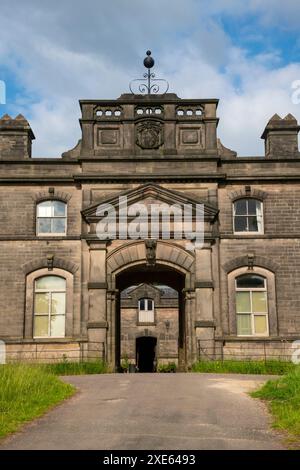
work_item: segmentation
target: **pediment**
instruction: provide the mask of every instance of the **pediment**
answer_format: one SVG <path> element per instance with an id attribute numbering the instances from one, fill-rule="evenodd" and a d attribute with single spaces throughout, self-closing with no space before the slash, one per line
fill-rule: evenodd
<path id="1" fill-rule="evenodd" d="M 87 222 L 95 221 L 100 218 L 97 215 L 97 210 L 100 205 L 112 205 L 117 212 L 119 211 L 121 198 L 126 197 L 127 206 L 128 208 L 134 204 L 138 203 L 142 203 L 149 207 L 153 204 L 159 204 L 178 205 L 182 208 L 186 203 L 196 208 L 196 205 L 202 204 L 204 208 L 204 216 L 206 220 L 214 220 L 218 212 L 217 207 L 204 200 L 189 197 L 182 193 L 172 190 L 167 189 L 155 184 L 150 183 L 138 187 L 132 190 L 125 191 L 111 197 L 99 200 L 82 211 L 83 216 Z"/>

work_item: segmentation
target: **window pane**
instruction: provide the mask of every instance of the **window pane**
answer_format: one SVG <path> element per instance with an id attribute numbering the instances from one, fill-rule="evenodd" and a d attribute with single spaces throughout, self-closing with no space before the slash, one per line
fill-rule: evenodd
<path id="1" fill-rule="evenodd" d="M 51 336 L 54 337 L 61 337 L 65 336 L 65 316 L 63 315 L 54 315 L 56 316 L 51 316 Z"/>
<path id="2" fill-rule="evenodd" d="M 252 334 L 251 323 L 251 315 L 237 315 L 237 334 L 240 335 L 250 335 Z"/>
<path id="3" fill-rule="evenodd" d="M 37 232 L 40 234 L 41 233 L 51 233 L 51 219 L 43 218 L 42 219 L 38 219 L 38 228 Z"/>
<path id="4" fill-rule="evenodd" d="M 246 215 L 247 213 L 247 200 L 245 199 L 240 199 L 234 203 L 235 209 L 235 214 L 240 215 Z"/>
<path id="5" fill-rule="evenodd" d="M 52 221 L 52 226 L 51 233 L 65 233 L 66 219 L 64 218 L 53 218 Z"/>
<path id="6" fill-rule="evenodd" d="M 266 313 L 267 313 L 267 303 L 266 292 L 252 292 L 252 300 L 253 312 Z"/>
<path id="7" fill-rule="evenodd" d="M 234 231 L 237 232 L 242 232 L 247 231 L 247 217 L 245 216 L 235 216 L 234 221 Z"/>
<path id="8" fill-rule="evenodd" d="M 153 310 L 153 301 L 149 299 L 148 300 L 148 310 Z"/>
<path id="9" fill-rule="evenodd" d="M 236 286 L 239 288 L 264 288 L 265 286 L 265 279 L 264 277 L 253 274 L 249 274 L 237 277 L 236 282 Z"/>
<path id="10" fill-rule="evenodd" d="M 139 309 L 141 310 L 145 310 L 145 299 L 141 299 L 139 302 Z"/>
<path id="11" fill-rule="evenodd" d="M 140 311 L 139 316 L 139 322 L 142 323 L 154 323 L 154 311 L 152 310 L 150 311 Z"/>
<path id="12" fill-rule="evenodd" d="M 45 276 L 36 280 L 36 289 L 53 290 L 65 290 L 66 284 L 66 283 L 65 279 L 57 276 Z"/>
<path id="13" fill-rule="evenodd" d="M 54 215 L 55 216 L 65 216 L 66 210 L 66 204 L 64 202 L 58 201 L 53 201 Z"/>
<path id="14" fill-rule="evenodd" d="M 254 323 L 255 333 L 258 334 L 266 334 L 267 332 L 267 317 L 264 315 L 255 315 L 254 318 Z"/>
<path id="15" fill-rule="evenodd" d="M 37 207 L 37 213 L 38 217 L 50 217 L 53 215 L 52 212 L 52 201 L 44 201 L 46 202 L 39 203 Z"/>
<path id="16" fill-rule="evenodd" d="M 38 314 L 48 314 L 49 310 L 49 294 L 47 293 L 36 293 L 35 296 L 35 313 Z"/>
<path id="17" fill-rule="evenodd" d="M 250 296 L 250 292 L 236 292 L 236 312 L 239 313 L 247 312 L 251 312 Z"/>
<path id="18" fill-rule="evenodd" d="M 34 336 L 38 337 L 47 336 L 48 336 L 48 316 L 36 316 L 34 322 Z"/>
<path id="19" fill-rule="evenodd" d="M 65 293 L 52 293 L 51 313 L 56 314 L 65 314 Z"/>
<path id="20" fill-rule="evenodd" d="M 248 230 L 254 232 L 254 231 L 257 232 L 258 230 L 258 226 L 257 217 L 255 216 L 249 216 L 248 219 Z"/>
<path id="21" fill-rule="evenodd" d="M 260 206 L 260 201 L 258 201 L 254 199 L 248 199 L 248 214 L 251 215 L 257 215 L 257 207 Z"/>

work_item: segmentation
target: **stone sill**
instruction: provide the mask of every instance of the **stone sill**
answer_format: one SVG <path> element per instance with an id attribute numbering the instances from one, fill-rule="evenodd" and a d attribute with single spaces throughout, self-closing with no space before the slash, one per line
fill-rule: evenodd
<path id="1" fill-rule="evenodd" d="M 215 337 L 215 341 L 219 342 L 223 342 L 221 341 L 228 343 L 233 342 L 283 342 L 281 343 L 296 341 L 294 340 L 299 340 L 299 336 L 283 337 L 277 337 L 279 336 L 273 337 L 242 337 L 233 336 L 231 337 Z"/>
<path id="2" fill-rule="evenodd" d="M 73 338 L 67 337 L 65 338 L 51 338 L 29 339 L 9 339 L 1 338 L 1 340 L 5 342 L 4 343 L 8 345 L 11 344 L 59 344 L 78 343 L 84 343 L 88 342 L 88 338 Z"/>

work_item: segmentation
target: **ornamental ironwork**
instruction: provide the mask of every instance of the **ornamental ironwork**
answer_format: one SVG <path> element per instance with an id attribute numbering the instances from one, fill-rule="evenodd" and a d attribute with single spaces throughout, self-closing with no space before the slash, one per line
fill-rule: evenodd
<path id="1" fill-rule="evenodd" d="M 169 88 L 169 83 L 164 79 L 156 78 L 156 76 L 151 70 L 155 63 L 150 50 L 146 51 L 146 56 L 143 63 L 147 70 L 144 74 L 142 78 L 133 79 L 129 85 L 130 91 L 134 94 L 148 94 L 146 95 L 155 94 L 166 94 Z"/>

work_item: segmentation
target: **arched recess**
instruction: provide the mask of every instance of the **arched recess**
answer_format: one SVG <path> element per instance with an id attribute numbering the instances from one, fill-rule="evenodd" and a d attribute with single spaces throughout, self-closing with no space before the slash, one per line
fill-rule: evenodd
<path id="1" fill-rule="evenodd" d="M 58 268 L 54 268 L 50 271 L 46 268 L 41 268 L 30 272 L 26 277 L 26 288 L 25 305 L 24 328 L 24 338 L 29 339 L 33 339 L 34 303 L 35 281 L 41 277 L 46 276 L 56 276 L 64 278 L 66 281 L 66 314 L 65 333 L 65 337 L 72 337 L 73 333 L 73 304 L 74 306 L 73 297 L 73 275 L 71 272 Z M 50 341 L 54 338 L 46 338 Z"/>
<path id="2" fill-rule="evenodd" d="M 228 275 L 228 287 L 229 309 L 229 331 L 230 335 L 235 336 L 237 335 L 236 308 L 235 294 L 236 292 L 235 281 L 240 276 L 250 274 L 256 274 L 266 279 L 267 287 L 268 314 L 269 330 L 269 336 L 273 337 L 278 335 L 278 326 L 276 294 L 276 289 L 275 274 L 269 269 L 255 265 L 249 270 L 248 266 L 244 266 L 233 269 Z"/>
<path id="3" fill-rule="evenodd" d="M 179 297 L 179 344 L 178 348 L 179 364 L 182 368 L 191 361 L 188 355 L 197 347 L 191 329 L 192 322 L 187 317 L 186 311 L 191 312 L 190 298 L 186 299 L 185 293 L 193 288 L 194 278 L 194 256 L 179 246 L 168 242 L 157 241 L 155 265 L 148 265 L 145 245 L 144 241 L 128 244 L 115 250 L 108 256 L 107 265 L 108 292 L 107 299 L 107 317 L 109 325 L 107 347 L 108 361 L 118 368 L 120 360 L 120 291 L 135 283 L 156 282 L 169 285 L 178 291 Z M 187 341 L 194 344 L 187 345 Z"/>

